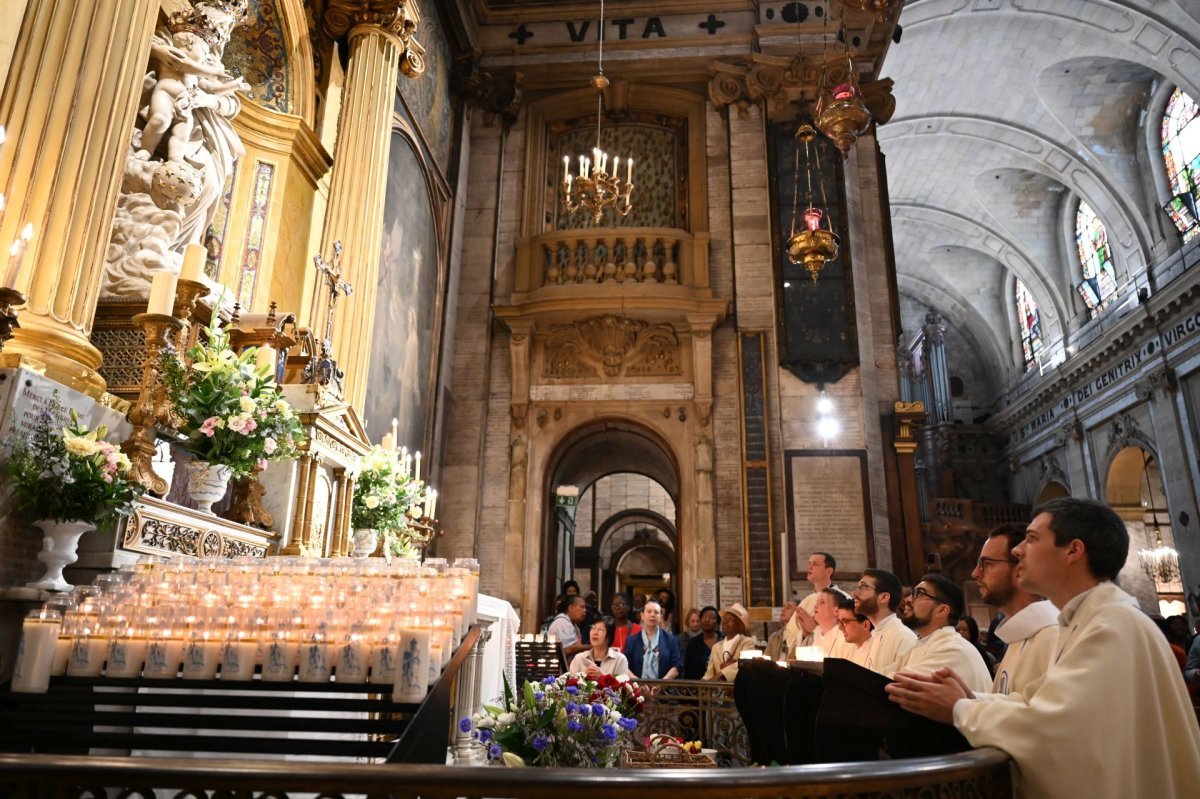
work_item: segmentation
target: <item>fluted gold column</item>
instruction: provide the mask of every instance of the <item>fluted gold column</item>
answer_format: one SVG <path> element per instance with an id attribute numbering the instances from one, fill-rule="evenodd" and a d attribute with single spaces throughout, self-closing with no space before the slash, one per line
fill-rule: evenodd
<path id="1" fill-rule="evenodd" d="M 48 375 L 72 387 L 99 395 L 106 383 L 97 373 L 102 355 L 88 340 L 103 271 L 105 252 L 160 0 L 94 0 L 85 4 L 36 0 L 28 4 L 17 40 L 13 61 L 0 101 L 0 121 L 7 129 L 8 141 L 0 152 L 0 188 L 8 204 L 0 223 L 0 279 L 7 279 L 9 268 L 8 248 L 26 222 L 34 226 L 35 234 L 13 283 L 29 297 L 20 317 L 20 329 L 4 351 L 45 363 Z"/>
<path id="2" fill-rule="evenodd" d="M 333 337 L 337 360 L 345 372 L 346 399 L 361 411 L 365 395 L 379 273 L 384 209 L 394 107 L 399 73 L 415 78 L 424 71 L 421 49 L 411 35 L 420 16 L 408 0 L 330 0 L 323 19 L 326 30 L 335 37 L 348 36 L 350 54 L 345 80 L 330 189 L 330 197 L 322 240 L 322 255 L 331 258 L 334 241 L 340 240 L 344 247 L 342 262 L 344 277 L 354 286 L 355 294 L 338 309 Z M 315 306 L 324 305 L 320 293 Z"/>

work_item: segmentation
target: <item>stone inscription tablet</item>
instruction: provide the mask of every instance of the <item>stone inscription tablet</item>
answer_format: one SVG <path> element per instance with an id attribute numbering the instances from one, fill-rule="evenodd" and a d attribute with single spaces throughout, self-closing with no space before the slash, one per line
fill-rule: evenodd
<path id="1" fill-rule="evenodd" d="M 817 550 L 830 552 L 837 559 L 837 573 L 856 573 L 871 565 L 867 543 L 872 536 L 865 483 L 865 451 L 800 451 L 790 450 L 785 453 L 792 578 L 804 580 L 808 555 Z"/>

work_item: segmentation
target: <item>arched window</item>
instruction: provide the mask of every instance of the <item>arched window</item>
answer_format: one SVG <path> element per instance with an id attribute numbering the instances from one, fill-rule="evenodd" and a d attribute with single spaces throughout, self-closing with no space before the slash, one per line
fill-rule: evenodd
<path id="1" fill-rule="evenodd" d="M 1037 304 L 1025 285 L 1018 279 L 1016 283 L 1015 298 L 1025 366 L 1029 367 L 1036 364 L 1040 358 L 1043 350 L 1043 345 L 1040 326 L 1040 316 Z"/>
<path id="2" fill-rule="evenodd" d="M 1104 225 L 1087 203 L 1081 200 L 1076 214 L 1076 241 L 1084 279 L 1077 287 L 1089 309 L 1090 315 L 1094 318 L 1114 298 L 1117 287 L 1115 271 Z"/>
<path id="3" fill-rule="evenodd" d="M 1200 112 L 1196 102 L 1180 89 L 1176 88 L 1168 101 L 1161 125 L 1161 136 L 1163 155 L 1173 197 L 1165 206 L 1186 242 L 1200 234 L 1200 226 L 1197 222 L 1196 196 L 1200 196 L 1200 122 L 1197 118 Z"/>

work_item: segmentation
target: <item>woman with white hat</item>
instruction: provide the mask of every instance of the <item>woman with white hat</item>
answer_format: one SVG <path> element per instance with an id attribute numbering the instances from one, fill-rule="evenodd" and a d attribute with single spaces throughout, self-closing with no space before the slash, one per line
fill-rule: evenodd
<path id="1" fill-rule="evenodd" d="M 707 680 L 721 680 L 733 682 L 737 676 L 739 656 L 743 650 L 753 649 L 757 643 L 747 633 L 750 618 L 748 610 L 739 603 L 733 603 L 722 615 L 722 627 L 724 639 L 713 645 L 707 669 L 702 679 Z"/>

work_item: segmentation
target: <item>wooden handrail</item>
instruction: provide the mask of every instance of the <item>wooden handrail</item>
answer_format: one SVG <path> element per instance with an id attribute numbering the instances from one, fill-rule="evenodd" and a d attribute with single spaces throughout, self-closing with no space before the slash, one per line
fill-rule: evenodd
<path id="1" fill-rule="evenodd" d="M 996 749 L 981 749 L 949 756 L 891 761 L 769 768 L 621 770 L 461 767 L 418 765 L 349 765 L 318 763 L 265 763 L 236 760 L 200 760 L 36 755 L 0 755 L 0 784 L 9 787 L 11 796 L 92 796 L 99 785 L 147 796 L 156 788 L 186 791 L 196 796 L 229 791 L 257 791 L 281 799 L 291 793 L 315 793 L 336 799 L 350 795 L 405 797 L 510 797 L 514 799 L 573 799 L 677 796 L 699 799 L 727 797 L 802 799 L 850 794 L 862 797 L 909 795 L 896 789 L 929 789 L 929 795 L 969 795 L 987 799 L 1012 798 L 1009 756 Z"/>

